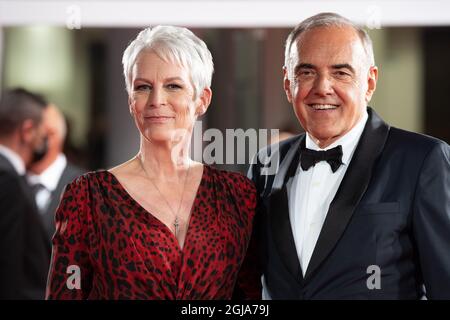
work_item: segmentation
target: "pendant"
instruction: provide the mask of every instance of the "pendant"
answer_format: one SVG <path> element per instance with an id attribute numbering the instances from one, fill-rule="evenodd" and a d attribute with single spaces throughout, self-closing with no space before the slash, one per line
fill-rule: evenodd
<path id="1" fill-rule="evenodd" d="M 177 237 L 178 233 L 179 223 L 177 215 L 173 224 L 175 228 L 175 237 Z"/>

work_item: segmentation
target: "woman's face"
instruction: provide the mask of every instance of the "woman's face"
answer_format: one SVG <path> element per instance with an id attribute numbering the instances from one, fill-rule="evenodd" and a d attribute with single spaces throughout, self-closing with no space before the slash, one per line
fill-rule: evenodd
<path id="1" fill-rule="evenodd" d="M 194 89 L 191 80 L 190 73 L 188 69 L 178 64 L 164 61 L 151 51 L 143 51 L 139 55 L 132 70 L 131 91 L 129 98 L 130 111 L 142 136 L 151 142 L 175 141 L 179 139 L 180 134 L 191 134 L 194 123 L 198 115 L 203 114 L 209 104 L 210 90 L 205 88 L 195 100 Z"/>

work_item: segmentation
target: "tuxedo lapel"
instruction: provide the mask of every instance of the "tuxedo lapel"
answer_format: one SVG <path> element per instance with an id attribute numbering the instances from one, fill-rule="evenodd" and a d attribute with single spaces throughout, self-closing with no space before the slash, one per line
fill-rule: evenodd
<path id="1" fill-rule="evenodd" d="M 44 226 L 39 216 L 38 209 L 34 197 L 32 190 L 27 180 L 25 175 L 22 176 L 18 174 L 14 167 L 7 158 L 0 154 L 0 170 L 6 171 L 16 175 L 22 192 L 21 196 L 24 198 L 19 201 L 26 201 L 27 205 L 30 210 L 27 213 L 31 220 L 32 219 L 34 228 L 37 228 L 36 224 L 40 226 L 39 228 L 44 232 Z M 37 223 L 34 223 L 35 219 Z"/>
<path id="2" fill-rule="evenodd" d="M 304 140 L 304 136 L 300 136 L 298 140 L 293 143 L 285 157 L 274 180 L 272 190 L 268 198 L 269 223 L 276 247 L 281 259 L 289 271 L 298 281 L 302 281 L 302 273 L 296 249 L 290 221 L 286 183 L 290 177 L 294 176 L 299 162 L 299 157 L 300 143 Z"/>
<path id="3" fill-rule="evenodd" d="M 369 118 L 348 168 L 335 196 L 331 204 L 318 239 L 305 275 L 306 282 L 318 268 L 330 253 L 342 235 L 350 220 L 356 207 L 364 194 L 370 181 L 374 166 L 378 157 L 383 150 L 389 131 L 389 126 L 370 108 L 368 108 Z"/>
<path id="4" fill-rule="evenodd" d="M 54 224 L 54 216 L 57 208 L 59 204 L 61 195 L 64 188 L 66 184 L 70 182 L 68 178 L 68 167 L 67 164 L 63 171 L 56 187 L 51 193 L 50 202 L 48 206 L 45 214 L 48 220 L 47 223 L 50 222 L 50 226 Z"/>
<path id="5" fill-rule="evenodd" d="M 6 171 L 9 172 L 13 172 L 18 175 L 14 167 L 6 157 L 1 154 L 0 155 L 0 170 Z"/>

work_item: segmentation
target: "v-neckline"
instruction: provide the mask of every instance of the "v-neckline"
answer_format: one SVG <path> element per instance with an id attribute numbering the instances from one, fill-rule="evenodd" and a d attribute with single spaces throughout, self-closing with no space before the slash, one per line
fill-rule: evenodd
<path id="1" fill-rule="evenodd" d="M 162 226 L 174 241 L 176 245 L 179 252 L 184 254 L 186 247 L 189 243 L 188 241 L 190 238 L 190 231 L 193 220 L 195 216 L 196 209 L 198 206 L 198 202 L 200 199 L 200 190 L 205 180 L 206 172 L 209 168 L 207 165 L 203 164 L 202 173 L 200 181 L 198 186 L 196 192 L 190 211 L 189 220 L 187 223 L 187 229 L 183 247 L 181 247 L 179 242 L 175 235 L 166 224 L 159 219 L 153 214 L 142 206 L 138 201 L 134 199 L 131 195 L 119 180 L 114 174 L 107 170 L 103 170 L 114 179 L 123 195 L 127 198 L 136 206 L 142 211 L 144 212 L 152 219 Z"/>

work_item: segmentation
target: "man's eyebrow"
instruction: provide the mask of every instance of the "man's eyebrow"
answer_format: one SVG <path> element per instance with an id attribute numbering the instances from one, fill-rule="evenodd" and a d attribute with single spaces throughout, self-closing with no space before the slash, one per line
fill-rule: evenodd
<path id="1" fill-rule="evenodd" d="M 342 64 L 338 64 L 332 65 L 332 68 L 335 69 L 347 69 L 351 71 L 353 73 L 355 73 L 355 71 L 353 67 L 349 64 L 348 63 L 344 63 Z"/>
<path id="2" fill-rule="evenodd" d="M 296 74 L 300 71 L 298 70 L 305 69 L 313 69 L 316 67 L 312 64 L 308 63 L 301 63 L 297 65 L 296 65 L 294 69 L 294 74 Z"/>

